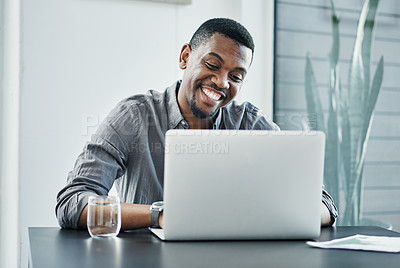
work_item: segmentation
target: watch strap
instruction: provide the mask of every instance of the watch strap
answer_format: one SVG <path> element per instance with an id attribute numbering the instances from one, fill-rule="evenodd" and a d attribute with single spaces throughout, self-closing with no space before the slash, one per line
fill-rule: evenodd
<path id="1" fill-rule="evenodd" d="M 157 228 L 159 228 L 160 227 L 159 222 L 160 213 L 163 211 L 164 202 L 162 201 L 157 201 L 152 204 L 150 208 L 151 212 L 151 226 Z"/>
<path id="2" fill-rule="evenodd" d="M 158 227 L 156 228 L 160 227 L 159 224 L 159 217 L 160 211 L 157 209 L 156 209 L 151 210 L 151 226 L 154 227 Z"/>

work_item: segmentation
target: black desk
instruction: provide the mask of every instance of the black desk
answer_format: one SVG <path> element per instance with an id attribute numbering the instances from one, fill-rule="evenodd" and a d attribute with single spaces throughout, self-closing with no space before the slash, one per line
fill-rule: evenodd
<path id="1" fill-rule="evenodd" d="M 162 242 L 155 237 L 147 230 L 140 230 L 129 232 L 123 232 L 115 239 L 92 239 L 87 231 L 65 230 L 58 228 L 29 228 L 30 256 L 29 264 L 31 268 L 77 267 L 92 268 L 111 267 L 115 268 L 120 267 L 171 267 L 175 268 L 184 267 L 226 267 L 230 268 L 237 267 L 243 268 L 252 267 L 311 267 L 341 267 L 400 267 L 400 254 L 341 250 L 331 250 L 312 248 L 306 245 L 304 241 L 249 241 L 205 242 Z M 337 227 L 333 228 L 323 228 L 319 241 L 323 241 L 357 234 L 395 236 L 400 237 L 400 233 L 395 232 L 376 227 Z"/>

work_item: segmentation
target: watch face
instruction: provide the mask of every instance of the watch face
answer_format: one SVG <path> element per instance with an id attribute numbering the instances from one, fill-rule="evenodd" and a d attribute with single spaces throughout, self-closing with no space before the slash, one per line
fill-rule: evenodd
<path id="1" fill-rule="evenodd" d="M 154 202 L 152 205 L 152 207 L 157 208 L 163 208 L 164 204 L 164 202 L 162 201 L 158 201 L 160 202 Z"/>

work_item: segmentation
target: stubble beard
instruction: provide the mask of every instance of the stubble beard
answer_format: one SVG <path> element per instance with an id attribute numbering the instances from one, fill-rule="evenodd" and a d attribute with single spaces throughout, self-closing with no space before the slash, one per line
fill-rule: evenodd
<path id="1" fill-rule="evenodd" d="M 194 94 L 190 101 L 189 106 L 191 111 L 196 118 L 203 119 L 208 119 L 213 117 L 217 113 L 219 109 L 217 109 L 213 111 L 210 113 L 206 113 L 199 108 L 196 103 L 196 97 Z M 200 88 L 199 90 L 201 90 Z"/>

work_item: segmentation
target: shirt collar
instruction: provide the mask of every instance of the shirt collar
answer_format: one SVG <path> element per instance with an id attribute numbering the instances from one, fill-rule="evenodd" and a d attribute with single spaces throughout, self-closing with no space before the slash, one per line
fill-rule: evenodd
<path id="1" fill-rule="evenodd" d="M 179 89 L 181 82 L 181 80 L 179 80 L 173 84 L 169 87 L 168 87 L 166 91 L 167 99 L 168 124 L 168 129 L 173 129 L 177 128 L 180 123 L 187 124 L 182 114 L 178 105 L 177 98 L 177 93 Z"/>
<path id="2" fill-rule="evenodd" d="M 181 84 L 181 80 L 179 80 L 167 88 L 167 97 L 168 121 L 168 125 L 169 129 L 182 128 L 188 128 L 188 124 L 181 113 L 177 100 L 177 93 L 179 89 Z M 223 113 L 223 109 L 219 109 L 219 110 L 215 116 L 214 115 L 213 129 L 219 129 L 221 125 Z"/>
<path id="3" fill-rule="evenodd" d="M 221 108 L 220 108 L 215 116 L 214 115 L 213 129 L 220 129 L 221 124 L 222 120 L 223 109 Z"/>

